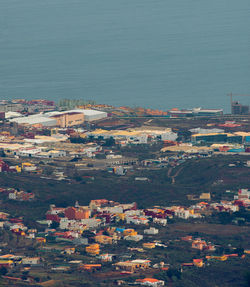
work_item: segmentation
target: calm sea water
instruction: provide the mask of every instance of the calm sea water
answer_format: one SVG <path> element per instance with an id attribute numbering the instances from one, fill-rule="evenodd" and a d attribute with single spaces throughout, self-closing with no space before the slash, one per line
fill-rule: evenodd
<path id="1" fill-rule="evenodd" d="M 95 100 L 99 103 L 149 107 L 167 109 L 173 107 L 181 108 L 202 106 L 208 108 L 220 107 L 229 112 L 229 99 L 225 95 L 230 92 L 241 94 L 250 94 L 250 0 L 174 0 L 13 0 L 0 0 L 0 99 L 25 98 L 45 98 L 57 100 L 64 98 L 79 98 Z M 237 98 L 247 103 L 250 98 Z"/>

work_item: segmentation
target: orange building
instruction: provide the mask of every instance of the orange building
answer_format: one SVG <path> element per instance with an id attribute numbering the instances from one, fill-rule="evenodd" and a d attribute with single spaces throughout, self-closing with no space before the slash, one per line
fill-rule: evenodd
<path id="1" fill-rule="evenodd" d="M 86 264 L 79 266 L 80 271 L 81 270 L 90 271 L 96 270 L 100 270 L 102 266 L 101 264 Z"/>
<path id="2" fill-rule="evenodd" d="M 201 240 L 194 240 L 192 243 L 192 248 L 202 250 L 206 248 L 207 246 L 206 242 Z"/>
<path id="3" fill-rule="evenodd" d="M 72 220 L 72 219 L 76 220 L 87 219 L 90 217 L 90 210 L 88 209 L 78 208 L 72 207 L 70 207 L 65 210 L 65 215 L 68 219 Z"/>
<path id="4" fill-rule="evenodd" d="M 42 237 L 36 237 L 36 241 L 40 243 L 46 243 L 46 239 Z"/>
<path id="5" fill-rule="evenodd" d="M 57 121 L 57 125 L 62 128 L 76 126 L 84 123 L 84 115 L 83 113 L 73 112 L 68 112 L 70 113 L 65 113 L 57 115 L 52 116 L 52 118 L 53 118 Z"/>
<path id="6" fill-rule="evenodd" d="M 126 236 L 133 236 L 137 235 L 137 232 L 133 229 L 126 229 L 123 231 L 123 235 Z"/>
<path id="7" fill-rule="evenodd" d="M 91 209 L 96 209 L 98 207 L 105 206 L 107 205 L 109 201 L 106 199 L 98 199 L 94 200 L 91 200 L 89 206 Z"/>
<path id="8" fill-rule="evenodd" d="M 90 245 L 85 248 L 86 252 L 92 255 L 98 255 L 100 252 L 100 245 L 98 244 L 92 244 Z"/>
<path id="9" fill-rule="evenodd" d="M 204 264 L 202 259 L 193 259 L 193 264 L 197 267 L 203 267 Z"/>

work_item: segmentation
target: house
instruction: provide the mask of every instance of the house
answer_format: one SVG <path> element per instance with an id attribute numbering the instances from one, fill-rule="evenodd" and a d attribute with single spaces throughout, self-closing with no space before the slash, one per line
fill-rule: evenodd
<path id="1" fill-rule="evenodd" d="M 207 245 L 206 242 L 201 240 L 202 239 L 196 239 L 198 240 L 194 240 L 192 243 L 192 248 L 200 250 L 204 250 L 205 249 Z"/>
<path id="2" fill-rule="evenodd" d="M 182 208 L 175 211 L 175 216 L 176 216 L 183 219 L 188 219 L 190 217 L 190 213 L 189 210 L 186 210 Z"/>
<path id="3" fill-rule="evenodd" d="M 96 242 L 103 244 L 112 244 L 113 242 L 113 238 L 109 236 L 103 235 L 96 235 L 94 238 Z"/>
<path id="4" fill-rule="evenodd" d="M 79 266 L 78 270 L 79 269 L 80 270 L 91 271 L 96 270 L 100 270 L 102 266 L 101 264 L 86 264 Z"/>
<path id="5" fill-rule="evenodd" d="M 210 193 L 202 193 L 199 198 L 203 200 L 211 200 L 211 196 Z"/>
<path id="6" fill-rule="evenodd" d="M 151 249 L 155 248 L 156 244 L 154 242 L 152 243 L 143 243 L 143 247 L 149 249 Z"/>
<path id="7" fill-rule="evenodd" d="M 115 263 L 114 265 L 117 270 L 124 270 L 130 272 L 135 272 L 135 271 L 148 269 L 150 266 L 150 260 L 146 260 L 136 259 L 138 260 L 127 261 Z"/>
<path id="8" fill-rule="evenodd" d="M 36 237 L 36 241 L 40 243 L 46 243 L 46 239 L 43 237 Z"/>
<path id="9" fill-rule="evenodd" d="M 154 219 L 153 217 L 153 222 L 157 224 L 159 224 L 163 226 L 166 226 L 167 224 L 167 219 L 163 218 L 159 218 L 155 217 Z"/>
<path id="10" fill-rule="evenodd" d="M 73 247 L 65 247 L 63 251 L 61 252 L 68 255 L 70 255 L 75 253 L 75 248 Z"/>
<path id="11" fill-rule="evenodd" d="M 4 212 L 0 212 L 0 219 L 7 219 L 9 216 L 9 214 Z"/>
<path id="12" fill-rule="evenodd" d="M 100 252 L 100 245 L 98 244 L 92 244 L 90 245 L 85 248 L 85 249 L 88 254 L 93 255 L 98 255 Z"/>
<path id="13" fill-rule="evenodd" d="M 137 224 L 135 225 L 143 224 L 147 225 L 149 221 L 148 219 L 144 217 L 132 216 L 126 216 L 125 219 L 127 224 Z"/>
<path id="14" fill-rule="evenodd" d="M 151 227 L 149 229 L 145 229 L 144 232 L 144 234 L 153 235 L 158 234 L 159 230 L 155 228 Z"/>
<path id="15" fill-rule="evenodd" d="M 133 241 L 137 242 L 143 239 L 143 235 L 127 235 L 129 236 L 125 236 L 124 239 L 124 240 Z"/>
<path id="16" fill-rule="evenodd" d="M 199 267 L 203 267 L 204 265 L 203 260 L 201 259 L 193 259 L 193 262 L 194 266 Z"/>
<path id="17" fill-rule="evenodd" d="M 133 229 L 126 229 L 123 231 L 123 235 L 126 236 L 133 236 L 137 235 L 137 232 Z"/>
<path id="18" fill-rule="evenodd" d="M 36 265 L 40 263 L 41 258 L 39 257 L 26 257 L 22 259 L 22 264 L 27 265 Z"/>
<path id="19" fill-rule="evenodd" d="M 138 279 L 137 278 L 136 283 L 140 284 L 144 286 L 148 286 L 157 287 L 164 286 L 165 284 L 166 283 L 162 280 L 160 280 L 153 278 L 146 278 L 142 279 Z"/>
<path id="20" fill-rule="evenodd" d="M 102 254 L 98 257 L 104 262 L 112 262 L 114 257 L 114 255 L 112 254 L 105 253 L 107 254 Z"/>

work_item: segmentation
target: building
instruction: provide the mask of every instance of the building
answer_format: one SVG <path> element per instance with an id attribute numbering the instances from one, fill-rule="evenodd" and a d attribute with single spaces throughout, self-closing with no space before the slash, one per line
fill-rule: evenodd
<path id="1" fill-rule="evenodd" d="M 197 142 L 202 141 L 210 143 L 219 142 L 227 142 L 227 134 L 225 133 L 210 133 L 208 134 L 193 134 L 191 137 L 192 142 Z"/>
<path id="2" fill-rule="evenodd" d="M 147 249 L 151 249 L 155 248 L 156 244 L 153 242 L 151 243 L 143 243 L 143 247 Z"/>
<path id="3" fill-rule="evenodd" d="M 203 267 L 204 265 L 204 263 L 202 259 L 193 259 L 193 262 L 194 266 L 199 267 Z"/>
<path id="4" fill-rule="evenodd" d="M 100 251 L 100 245 L 98 244 L 92 244 L 88 246 L 85 248 L 85 249 L 88 254 L 93 255 L 99 255 Z"/>
<path id="5" fill-rule="evenodd" d="M 78 109 L 75 111 L 83 113 L 85 118 L 85 121 L 90 122 L 100 120 L 106 118 L 108 117 L 106 116 L 108 116 L 106 112 L 94 110 L 88 109 Z"/>
<path id="6" fill-rule="evenodd" d="M 122 270 L 130 272 L 135 272 L 135 271 L 148 269 L 150 266 L 150 260 L 144 260 L 139 259 L 135 260 L 122 262 L 119 262 L 115 264 L 114 265 L 117 270 Z"/>
<path id="7" fill-rule="evenodd" d="M 151 227 L 148 229 L 146 229 L 144 230 L 144 234 L 153 235 L 154 235 L 158 234 L 159 230 L 155 228 Z"/>
<path id="8" fill-rule="evenodd" d="M 137 278 L 136 283 L 144 286 L 148 286 L 157 287 L 164 286 L 165 284 L 166 283 L 162 280 L 160 280 L 153 278 L 145 278 L 143 279 L 138 279 Z"/>
<path id="9" fill-rule="evenodd" d="M 76 220 L 87 219 L 90 217 L 90 210 L 86 208 L 87 209 L 81 208 L 70 207 L 66 209 L 64 213 L 67 218 L 71 220 L 72 219 Z"/>
<path id="10" fill-rule="evenodd" d="M 22 259 L 22 264 L 27 265 L 36 265 L 40 263 L 40 257 L 26 257 Z"/>
<path id="11" fill-rule="evenodd" d="M 221 109 L 205 109 L 199 108 L 195 108 L 191 111 L 193 112 L 193 116 L 199 116 L 208 117 L 215 116 L 219 116 L 223 115 L 223 110 Z"/>
<path id="12" fill-rule="evenodd" d="M 106 244 L 112 244 L 113 242 L 113 238 L 109 236 L 103 235 L 96 235 L 94 238 L 97 243 Z"/>
<path id="13" fill-rule="evenodd" d="M 199 116 L 208 117 L 215 116 L 219 116 L 223 115 L 223 110 L 221 109 L 208 109 L 196 108 L 184 110 L 180 110 L 176 108 L 173 109 L 169 111 L 168 112 L 171 118 L 172 117 L 190 117 Z"/>
<path id="14" fill-rule="evenodd" d="M 80 266 L 79 265 L 79 270 L 89 271 L 100 270 L 102 266 L 101 264 L 85 264 Z"/>
<path id="15" fill-rule="evenodd" d="M 211 194 L 209 193 L 202 193 L 199 198 L 205 200 L 211 200 Z"/>
<path id="16" fill-rule="evenodd" d="M 232 102 L 231 107 L 231 113 L 237 115 L 248 115 L 249 113 L 249 106 L 240 104 L 238 101 L 234 101 L 236 102 Z"/>
<path id="17" fill-rule="evenodd" d="M 24 117 L 21 117 L 10 119 L 10 122 L 14 122 L 20 125 L 24 125 L 36 127 L 50 127 L 58 125 L 56 119 L 46 117 L 46 116 L 38 114 L 35 115 L 28 116 Z"/>
<path id="18" fill-rule="evenodd" d="M 65 114 L 78 113 L 78 114 L 80 113 L 84 115 L 84 121 L 89 122 L 100 120 L 106 118 L 108 116 L 106 112 L 99 111 L 90 109 L 72 109 L 74 110 L 69 110 L 61 112 L 56 112 L 58 111 L 48 113 L 45 115 L 52 117 L 59 115 Z"/>
<path id="19" fill-rule="evenodd" d="M 207 245 L 208 244 L 204 241 L 200 239 L 197 239 L 193 241 L 192 244 L 192 248 L 200 250 L 202 250 L 206 249 Z"/>
<path id="20" fill-rule="evenodd" d="M 9 268 L 14 266 L 14 262 L 11 260 L 2 260 L 1 258 L 0 263 L 0 268 L 3 267 Z"/>
<path id="21" fill-rule="evenodd" d="M 84 114 L 79 112 L 68 112 L 66 113 L 61 113 L 57 115 L 52 116 L 51 118 L 55 119 L 57 123 L 57 127 L 58 126 L 62 128 L 70 127 L 80 125 L 84 123 Z"/>

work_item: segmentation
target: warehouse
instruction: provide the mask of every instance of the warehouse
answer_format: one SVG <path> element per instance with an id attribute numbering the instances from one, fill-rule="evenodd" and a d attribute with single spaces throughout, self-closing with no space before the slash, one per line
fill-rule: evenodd
<path id="1" fill-rule="evenodd" d="M 45 113 L 44 115 L 48 117 L 54 117 L 65 114 L 78 114 L 80 113 L 84 115 L 84 120 L 88 122 L 94 121 L 106 118 L 107 117 L 107 113 L 105 112 L 95 110 L 87 109 L 73 109 L 75 110 L 70 110 L 61 112 L 57 112 L 57 111 Z"/>
<path id="2" fill-rule="evenodd" d="M 208 143 L 219 142 L 227 142 L 227 134 L 223 133 L 211 133 L 209 134 L 195 134 L 191 136 L 192 142 L 196 142 L 203 141 Z"/>
<path id="3" fill-rule="evenodd" d="M 195 134 L 191 136 L 192 142 L 198 142 L 203 141 L 207 143 L 227 143 L 225 142 L 232 143 L 242 143 L 242 136 L 228 133 L 210 133 L 208 134 Z"/>
<path id="4" fill-rule="evenodd" d="M 68 113 L 64 113 L 52 116 L 51 118 L 55 119 L 57 122 L 57 126 L 61 127 L 62 128 L 76 126 L 80 125 L 84 123 L 84 114 L 79 112 L 66 112 Z"/>
<path id="5" fill-rule="evenodd" d="M 107 117 L 107 113 L 105 112 L 95 110 L 85 109 L 78 109 L 70 111 L 71 112 L 83 113 L 85 117 L 85 121 L 89 122 L 103 119 Z"/>
<path id="6" fill-rule="evenodd" d="M 33 126 L 46 126 L 44 127 L 56 126 L 57 124 L 57 123 L 56 119 L 46 117 L 42 115 L 38 114 L 37 115 L 33 115 L 25 117 L 21 117 L 15 118 L 10 120 L 10 122 L 15 122 L 19 124 L 21 124 Z"/>

